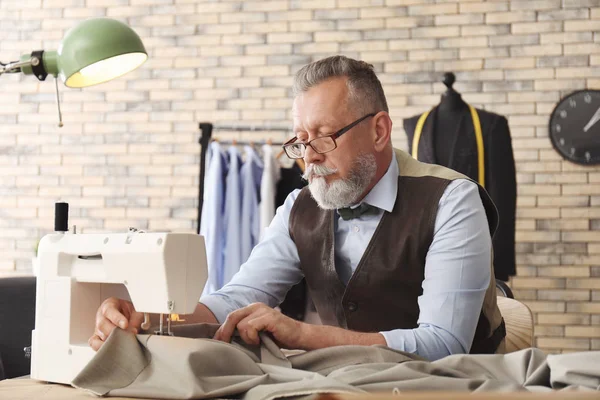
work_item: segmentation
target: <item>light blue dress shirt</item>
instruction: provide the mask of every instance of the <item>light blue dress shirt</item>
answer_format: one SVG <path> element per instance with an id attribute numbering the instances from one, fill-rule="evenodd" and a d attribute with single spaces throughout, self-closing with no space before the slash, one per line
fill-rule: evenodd
<path id="1" fill-rule="evenodd" d="M 221 273 L 223 264 L 224 230 L 223 215 L 226 162 L 219 143 L 217 142 L 212 142 L 209 147 L 208 152 L 204 194 L 200 233 L 205 239 L 208 267 L 208 279 L 204 289 L 204 294 L 208 294 L 216 291 L 219 287 L 219 277 Z"/>
<path id="2" fill-rule="evenodd" d="M 242 181 L 242 212 L 240 224 L 241 234 L 241 254 L 242 260 L 246 261 L 259 240 L 260 232 L 259 203 L 260 186 L 263 170 L 263 162 L 253 148 L 249 146 L 244 146 L 245 160 L 240 172 Z"/>
<path id="3" fill-rule="evenodd" d="M 218 288 L 229 282 L 238 271 L 243 262 L 248 258 L 242 258 L 242 249 L 240 223 L 242 212 L 242 188 L 240 176 L 241 160 L 240 154 L 235 145 L 228 148 L 229 164 L 226 180 L 225 207 L 224 214 L 225 238 L 223 260 L 223 270 L 220 272 L 218 280 Z"/>
<path id="4" fill-rule="evenodd" d="M 470 349 L 484 299 L 491 277 L 490 263 L 491 255 L 491 242 L 486 215 L 476 185 L 471 181 L 460 179 L 450 183 L 440 199 L 434 230 L 434 238 L 426 257 L 425 278 L 422 284 L 423 293 L 418 300 L 420 311 L 417 329 L 400 329 L 382 332 L 389 347 L 417 354 L 431 360 L 436 360 L 451 354 L 467 353 Z M 283 301 L 288 289 L 303 278 L 296 247 L 289 234 L 289 215 L 300 190 L 296 190 L 290 194 L 283 205 L 279 208 L 263 239 L 254 249 L 251 256 L 230 283 L 214 294 L 200 298 L 201 302 L 207 306 L 221 323 L 230 312 L 254 302 L 262 302 L 274 307 Z M 339 276 L 347 282 L 357 266 L 384 212 L 392 212 L 397 194 L 398 168 L 395 155 L 385 175 L 362 201 L 382 209 L 377 215 L 365 215 L 355 219 L 345 221 L 338 216 L 335 226 L 335 255 Z"/>

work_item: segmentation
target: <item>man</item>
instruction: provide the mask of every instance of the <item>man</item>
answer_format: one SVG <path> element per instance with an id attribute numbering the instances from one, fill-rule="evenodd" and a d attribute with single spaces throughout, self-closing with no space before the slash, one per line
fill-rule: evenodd
<path id="1" fill-rule="evenodd" d="M 460 174 L 442 167 L 420 163 L 391 146 L 392 125 L 383 89 L 370 64 L 336 55 L 310 64 L 295 74 L 293 116 L 295 137 L 283 147 L 291 158 L 305 158 L 308 188 L 293 192 L 278 210 L 265 236 L 231 282 L 219 291 L 201 299 L 194 314 L 186 322 L 222 323 L 215 339 L 229 341 L 236 328 L 245 342 L 258 344 L 258 332 L 267 330 L 282 347 L 309 350 L 338 345 L 384 345 L 435 360 L 451 354 L 473 352 L 494 353 L 504 336 L 504 326 L 496 305 L 491 258 L 491 239 L 497 218 L 493 204 L 483 189 Z M 129 302 L 113 298 L 106 300 L 98 311 L 95 333 L 88 342 L 97 350 L 116 326 L 137 332 L 142 319 Z M 287 291 L 304 276 L 324 325 L 311 325 L 290 319 L 274 309 L 284 298 Z"/>

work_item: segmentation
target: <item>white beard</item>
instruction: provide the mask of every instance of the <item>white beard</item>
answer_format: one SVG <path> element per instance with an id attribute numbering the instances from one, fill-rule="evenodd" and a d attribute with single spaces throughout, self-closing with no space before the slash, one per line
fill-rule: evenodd
<path id="1" fill-rule="evenodd" d="M 324 166 L 311 164 L 303 175 L 304 179 L 309 180 L 309 189 L 313 198 L 321 209 L 335 209 L 347 207 L 355 204 L 360 196 L 365 192 L 375 175 L 377 169 L 375 156 L 372 154 L 362 154 L 357 157 L 350 170 L 350 176 L 346 179 L 337 179 L 329 184 L 326 183 L 324 176 L 330 175 L 338 171 Z"/>

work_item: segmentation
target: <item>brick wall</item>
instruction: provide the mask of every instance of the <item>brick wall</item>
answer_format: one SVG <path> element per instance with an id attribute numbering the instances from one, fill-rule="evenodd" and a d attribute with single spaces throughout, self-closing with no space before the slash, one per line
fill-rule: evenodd
<path id="1" fill-rule="evenodd" d="M 600 0 L 433 1 L 429 0 L 298 0 L 205 2 L 180 0 L 0 0 L 0 60 L 9 62 L 28 50 L 55 48 L 66 29 L 87 17 L 107 16 L 127 21 L 142 37 L 151 57 L 141 69 L 110 83 L 82 90 L 61 89 L 65 127 L 58 129 L 52 82 L 38 82 L 32 77 L 0 76 L 0 274 L 28 273 L 36 241 L 52 228 L 54 202 L 61 199 L 71 204 L 71 222 L 84 231 L 119 231 L 131 226 L 152 230 L 194 231 L 198 174 L 197 122 L 290 124 L 290 77 L 303 64 L 337 52 L 374 63 L 384 84 L 395 123 L 394 142 L 398 147 L 407 148 L 401 119 L 424 111 L 439 101 L 441 71 L 452 70 L 458 75 L 456 87 L 471 104 L 508 116 L 518 171 L 518 275 L 512 282 L 517 297 L 527 303 L 535 313 L 537 346 L 552 352 L 600 349 L 600 168 L 577 166 L 561 159 L 552 148 L 547 132 L 548 115 L 562 95 L 579 88 L 600 88 Z M 261 135 L 222 133 L 222 138 L 259 139 Z"/>

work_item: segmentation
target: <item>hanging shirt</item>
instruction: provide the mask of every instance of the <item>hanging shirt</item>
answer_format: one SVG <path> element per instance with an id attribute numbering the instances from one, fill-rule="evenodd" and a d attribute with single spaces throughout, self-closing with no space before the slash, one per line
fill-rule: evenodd
<path id="1" fill-rule="evenodd" d="M 293 162 L 290 167 L 280 167 L 280 179 L 276 186 L 276 191 L 275 204 L 277 208 L 283 205 L 289 194 L 296 189 L 301 189 L 307 185 L 307 181 L 302 178 L 303 172 L 297 162 Z"/>
<path id="2" fill-rule="evenodd" d="M 224 182 L 226 170 L 226 161 L 224 155 L 218 142 L 212 142 L 208 150 L 207 163 L 208 167 L 206 171 L 200 234 L 204 237 L 206 248 L 208 267 L 208 279 L 204 288 L 203 294 L 209 294 L 219 289 L 218 278 L 223 266 L 224 230 L 223 212 L 224 208 Z"/>
<path id="3" fill-rule="evenodd" d="M 277 161 L 280 166 L 280 178 L 276 186 L 275 206 L 279 207 L 283 205 L 288 195 L 296 189 L 301 189 L 308 184 L 302 177 L 303 171 L 297 162 L 290 160 L 292 164 L 288 167 L 282 165 L 286 160 L 287 157 Z M 284 300 L 279 306 L 283 314 L 292 318 L 299 320 L 304 320 L 307 306 L 307 300 L 310 301 L 307 294 L 306 282 L 303 278 L 301 282 L 293 286 L 287 293 Z M 315 307 L 310 305 L 311 310 Z"/>
<path id="4" fill-rule="evenodd" d="M 229 282 L 234 275 L 238 272 L 241 265 L 247 259 L 242 259 L 241 244 L 241 232 L 240 228 L 242 193 L 242 189 L 240 175 L 241 161 L 240 154 L 235 146 L 231 146 L 228 150 L 229 164 L 226 180 L 224 218 L 225 234 L 225 238 L 223 260 L 223 268 L 219 275 L 218 284 L 219 288 Z"/>
<path id="5" fill-rule="evenodd" d="M 240 227 L 241 231 L 241 251 L 243 263 L 247 260 L 255 245 L 258 243 L 260 231 L 260 222 L 259 218 L 260 186 L 263 169 L 263 163 L 258 155 L 251 146 L 245 146 L 245 161 L 241 169 L 242 189 L 242 214 Z"/>
<path id="6" fill-rule="evenodd" d="M 259 238 L 262 238 L 266 229 L 270 224 L 275 215 L 275 200 L 277 183 L 280 178 L 280 171 L 278 163 L 273 153 L 273 149 L 271 145 L 265 144 L 263 147 L 263 155 L 264 167 L 260 187 L 260 197 L 261 199 L 259 207 L 260 223 L 260 231 Z"/>

